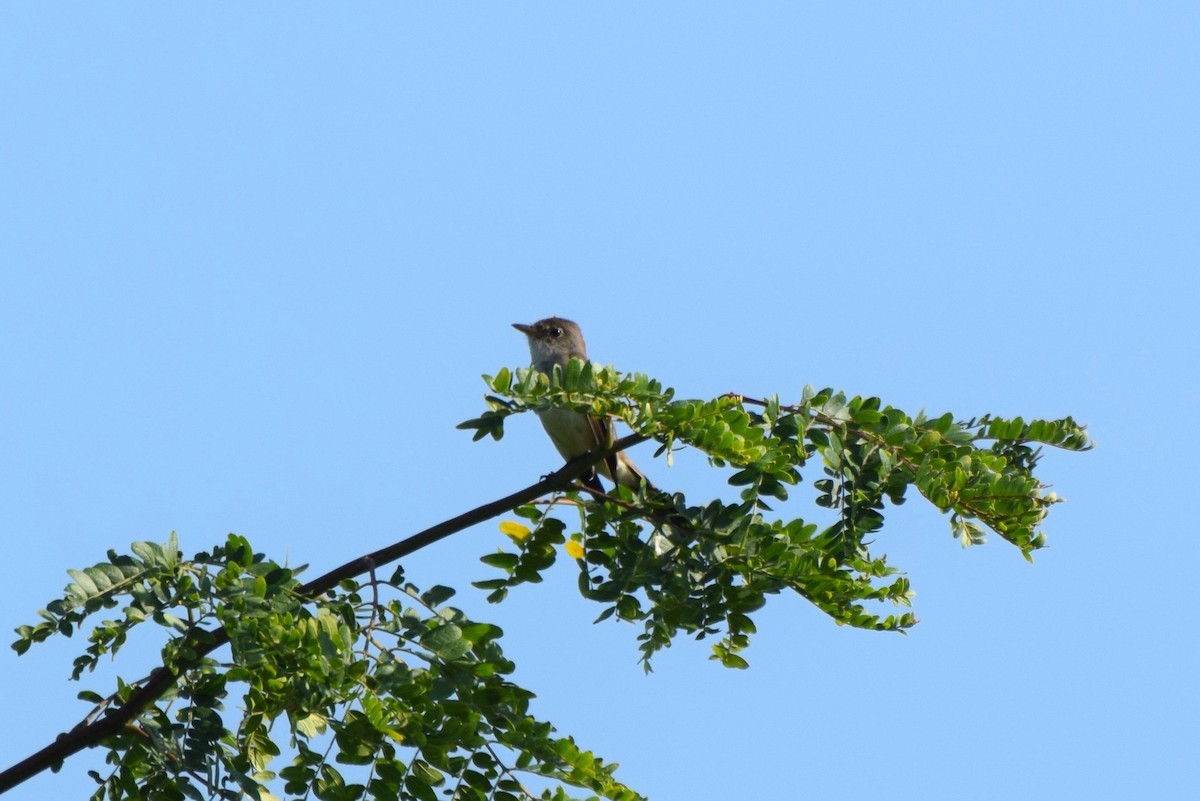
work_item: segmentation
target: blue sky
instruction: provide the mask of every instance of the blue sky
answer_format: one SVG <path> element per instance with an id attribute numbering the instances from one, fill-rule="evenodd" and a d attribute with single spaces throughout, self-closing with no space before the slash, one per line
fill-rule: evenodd
<path id="1" fill-rule="evenodd" d="M 595 360 L 651 374 L 690 398 L 732 391 L 796 398 L 805 384 L 840 388 L 914 411 L 1075 417 L 1090 424 L 1096 451 L 1046 456 L 1042 473 L 1068 501 L 1048 518 L 1049 545 L 1031 566 L 1002 541 L 962 551 L 939 516 L 914 501 L 891 515 L 878 545 L 913 579 L 920 625 L 907 637 L 841 630 L 796 598 L 778 598 L 760 613 L 748 671 L 730 672 L 707 660 L 707 645 L 681 641 L 642 675 L 632 626 L 589 624 L 599 610 L 575 597 L 572 565 L 494 608 L 468 582 L 493 575 L 476 558 L 506 542 L 493 522 L 464 533 L 406 562 L 412 581 L 455 585 L 469 614 L 498 623 L 540 714 L 622 768 L 618 776 L 653 799 L 848 798 L 889 791 L 920 799 L 1179 797 L 1196 784 L 1200 695 L 1190 585 L 1198 347 L 1200 12 L 1193 3 L 996 4 L 254 4 L 6 4 L 0 7 L 0 524 L 5 544 L 3 630 L 28 621 L 68 580 L 64 571 L 176 529 L 188 554 L 238 532 L 273 557 L 323 570 L 529 483 L 559 462 L 535 420 L 515 419 L 503 441 L 474 443 L 453 425 L 482 411 L 480 374 L 528 363 L 524 340 L 508 326 L 557 313 L 582 323 Z M 6 767 L 71 726 L 86 712 L 67 679 L 78 639 L 0 657 L 6 726 L 0 757 Z M 634 454 L 656 483 L 700 500 L 726 491 L 722 477 L 685 453 L 671 469 L 642 448 Z M 17 799 L 85 797 L 100 755 L 89 752 L 11 793 Z M 115 668 L 131 679 L 151 667 L 151 644 L 135 644 Z M 803 491 L 787 510 L 818 517 Z"/>

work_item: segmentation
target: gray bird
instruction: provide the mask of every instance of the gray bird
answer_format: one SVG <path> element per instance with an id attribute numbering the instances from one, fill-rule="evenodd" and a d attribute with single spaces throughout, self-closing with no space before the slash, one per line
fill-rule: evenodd
<path id="1" fill-rule="evenodd" d="M 558 452 L 568 461 L 587 452 L 596 453 L 611 446 L 617 439 L 611 418 L 597 418 L 583 413 L 562 409 L 551 409 L 537 414 Z M 580 327 L 572 321 L 552 316 L 532 324 L 513 324 L 513 327 L 527 336 L 533 367 L 549 376 L 556 364 L 565 369 L 572 356 L 587 361 L 586 345 Z M 636 489 L 644 482 L 651 486 L 642 473 L 622 451 L 600 462 L 595 466 L 600 475 L 623 486 Z"/>

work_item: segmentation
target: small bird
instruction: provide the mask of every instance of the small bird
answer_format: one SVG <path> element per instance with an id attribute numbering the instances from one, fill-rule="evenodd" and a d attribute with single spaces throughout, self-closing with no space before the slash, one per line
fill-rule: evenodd
<path id="1" fill-rule="evenodd" d="M 595 453 L 608 448 L 617 440 L 612 420 L 563 409 L 551 409 L 536 413 L 557 450 L 568 461 L 587 452 Z M 527 336 L 534 369 L 550 376 L 556 364 L 565 369 L 572 357 L 587 361 L 586 345 L 580 327 L 572 321 L 556 317 L 552 317 L 530 324 L 513 324 L 513 327 Z M 620 485 L 636 489 L 645 481 L 648 488 L 652 486 L 624 452 L 620 451 L 597 464 L 595 468 L 604 477 Z M 592 475 L 591 483 L 599 486 Z"/>

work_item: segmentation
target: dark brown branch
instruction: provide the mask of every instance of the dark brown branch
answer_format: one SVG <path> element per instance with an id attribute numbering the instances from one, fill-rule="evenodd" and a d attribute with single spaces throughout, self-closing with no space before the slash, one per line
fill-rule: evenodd
<path id="1" fill-rule="evenodd" d="M 645 441 L 648 437 L 632 434 L 618 440 L 609 451 L 578 457 L 533 485 L 438 524 L 387 547 L 346 563 L 300 587 L 296 592 L 306 597 L 313 598 L 335 587 L 340 581 L 358 576 L 402 558 L 446 537 L 550 493 L 566 490 L 595 464 L 614 453 Z M 60 735 L 54 742 L 0 773 L 0 794 L 86 748 L 94 747 L 122 730 L 143 710 L 163 695 L 182 674 L 197 664 L 210 653 L 230 641 L 228 633 L 223 627 L 193 638 L 190 650 L 195 657 L 175 667 L 161 666 L 144 679 L 125 704 L 94 720 L 90 715 L 68 732 Z"/>

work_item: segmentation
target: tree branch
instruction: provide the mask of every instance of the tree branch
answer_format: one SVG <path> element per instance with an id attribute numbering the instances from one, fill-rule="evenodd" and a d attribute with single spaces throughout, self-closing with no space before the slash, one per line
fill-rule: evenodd
<path id="1" fill-rule="evenodd" d="M 545 494 L 570 489 L 573 482 L 599 462 L 617 452 L 647 440 L 645 436 L 631 434 L 616 441 L 612 448 L 600 453 L 587 453 L 570 461 L 535 484 L 440 523 L 380 550 L 348 562 L 298 588 L 298 594 L 313 598 L 335 587 L 340 581 L 357 576 L 400 559 L 446 537 L 534 500 Z M 228 632 L 223 627 L 193 638 L 191 647 L 194 657 L 174 667 L 160 666 L 147 676 L 124 704 L 97 718 L 91 713 L 67 733 L 59 735 L 54 742 L 0 773 L 0 794 L 86 748 L 94 747 L 122 730 L 143 710 L 163 695 L 181 675 L 229 640 Z"/>

